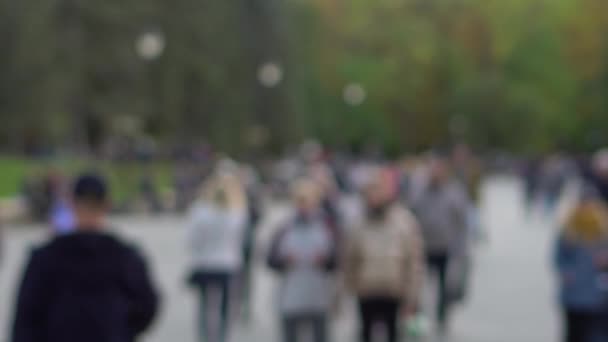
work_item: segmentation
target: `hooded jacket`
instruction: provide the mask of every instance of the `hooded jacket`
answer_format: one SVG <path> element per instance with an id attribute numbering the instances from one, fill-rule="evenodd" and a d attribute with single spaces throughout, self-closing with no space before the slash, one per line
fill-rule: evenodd
<path id="1" fill-rule="evenodd" d="M 26 269 L 17 299 L 15 319 L 11 342 L 132 342 L 149 327 L 157 311 L 159 299 L 151 280 L 144 259 L 136 250 L 108 234 L 92 232 L 80 232 L 69 235 L 59 236 L 47 244 L 33 251 Z"/>

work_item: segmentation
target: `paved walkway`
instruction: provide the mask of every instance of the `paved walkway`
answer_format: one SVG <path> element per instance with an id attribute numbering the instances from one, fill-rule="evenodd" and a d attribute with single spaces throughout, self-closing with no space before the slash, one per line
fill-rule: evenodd
<path id="1" fill-rule="evenodd" d="M 484 221 L 490 232 L 490 244 L 478 250 L 473 292 L 468 304 L 459 311 L 453 326 L 453 334 L 447 341 L 460 342 L 557 342 L 558 324 L 553 303 L 554 293 L 552 276 L 550 272 L 550 248 L 553 237 L 552 229 L 540 220 L 526 222 L 520 203 L 519 183 L 508 179 L 496 179 L 486 188 L 483 209 Z M 154 330 L 145 340 L 151 342 L 183 342 L 194 341 L 194 311 L 195 303 L 193 295 L 184 285 L 185 267 L 183 221 L 175 217 L 141 218 L 132 217 L 116 219 L 116 227 L 123 227 L 122 233 L 141 244 L 153 262 L 155 274 L 162 287 L 164 298 L 164 310 Z M 34 227 L 15 227 L 6 234 L 7 249 L 0 273 L 0 340 L 8 341 L 6 328 L 10 322 L 14 289 L 26 251 L 30 246 L 43 238 L 41 230 Z M 253 322 L 248 325 L 239 324 L 234 338 L 235 342 L 264 341 L 277 341 L 273 303 L 275 284 L 273 278 L 260 263 L 256 271 L 256 291 Z M 353 309 L 347 306 L 340 318 L 335 321 L 335 341 L 353 342 L 356 323 Z M 282 216 L 279 209 L 274 209 L 265 226 L 270 227 Z M 259 239 L 264 244 L 272 232 L 270 228 L 264 228 Z"/>

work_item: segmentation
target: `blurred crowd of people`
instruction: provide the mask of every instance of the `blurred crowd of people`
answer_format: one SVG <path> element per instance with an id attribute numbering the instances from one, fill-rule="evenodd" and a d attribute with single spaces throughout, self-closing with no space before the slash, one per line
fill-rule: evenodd
<path id="1" fill-rule="evenodd" d="M 466 145 L 394 161 L 375 156 L 357 157 L 329 153 L 316 143 L 308 143 L 283 158 L 256 166 L 221 158 L 203 167 L 187 162 L 176 167 L 174 203 L 170 206 L 187 220 L 188 285 L 195 290 L 198 308 L 196 332 L 202 342 L 228 342 L 236 318 L 250 319 L 255 260 L 264 260 L 281 285 L 276 299 L 280 333 L 285 342 L 308 340 L 323 342 L 331 340 L 332 321 L 346 302 L 354 300 L 359 315 L 360 341 L 377 341 L 380 334 L 389 342 L 415 339 L 433 330 L 440 336 L 449 336 L 451 318 L 457 306 L 467 300 L 476 244 L 490 238 L 480 219 L 481 190 L 487 167 Z M 112 210 L 109 186 L 104 178 L 94 173 L 84 174 L 73 182 L 54 169 L 37 182 L 27 182 L 24 191 L 30 202 L 33 216 L 50 222 L 54 237 L 31 253 L 16 300 L 12 342 L 69 341 L 133 342 L 150 327 L 160 308 L 160 294 L 148 270 L 147 261 L 138 250 L 107 231 L 106 217 Z M 593 156 L 577 158 L 558 155 L 529 160 L 520 167 L 528 213 L 540 212 L 548 217 L 561 210 L 554 259 L 559 288 L 559 301 L 564 317 L 564 342 L 608 342 L 608 151 L 600 151 Z M 149 172 L 142 172 L 140 194 L 153 213 L 167 209 Z M 288 213 L 272 231 L 268 246 L 258 246 L 260 223 L 272 208 L 286 206 Z M 560 208 L 565 192 L 572 202 L 566 209 Z"/>
<path id="2" fill-rule="evenodd" d="M 438 152 L 391 162 L 378 157 L 350 158 L 329 155 L 321 146 L 309 143 L 260 174 L 254 167 L 223 158 L 217 161 L 204 177 L 188 185 L 176 182 L 192 194 L 178 201 L 177 209 L 187 208 L 187 250 L 190 260 L 187 282 L 196 291 L 199 305 L 197 331 L 201 341 L 228 342 L 235 317 L 249 318 L 251 306 L 253 268 L 256 254 L 264 253 L 267 266 L 275 272 L 280 284 L 277 294 L 277 312 L 284 342 L 301 342 L 304 332 L 316 342 L 331 341 L 332 318 L 348 298 L 356 298 L 360 320 L 361 341 L 377 341 L 378 332 L 391 342 L 422 334 L 426 323 L 424 292 L 435 289 L 433 314 L 437 333 L 447 337 L 455 305 L 466 300 L 472 261 L 471 244 L 484 235 L 477 209 L 483 175 L 482 164 L 466 146 L 459 146 L 446 153 Z M 151 324 L 159 309 L 159 296 L 144 259 L 139 252 L 107 231 L 105 218 L 111 209 L 108 185 L 102 177 L 92 174 L 81 176 L 72 186 L 53 173 L 45 186 L 53 200 L 44 208 L 50 216 L 55 235 L 51 241 L 33 251 L 19 290 L 12 342 L 60 341 L 134 342 Z M 266 193 L 281 194 L 290 211 L 276 229 L 267 249 L 256 245 L 257 229 L 265 212 Z M 152 181 L 141 186 L 143 195 L 155 197 Z"/>

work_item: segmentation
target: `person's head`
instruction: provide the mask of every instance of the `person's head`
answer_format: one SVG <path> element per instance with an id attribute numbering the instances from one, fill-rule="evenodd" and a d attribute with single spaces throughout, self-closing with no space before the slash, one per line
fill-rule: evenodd
<path id="1" fill-rule="evenodd" d="M 444 157 L 440 156 L 432 156 L 429 162 L 430 179 L 432 183 L 437 184 L 442 184 L 448 180 L 450 175 L 450 169 L 448 161 Z"/>
<path id="2" fill-rule="evenodd" d="M 317 183 L 311 179 L 305 178 L 296 181 L 292 186 L 291 190 L 292 200 L 297 212 L 302 215 L 307 216 L 312 214 L 317 211 L 320 205 L 321 197 L 321 192 Z"/>
<path id="3" fill-rule="evenodd" d="M 242 184 L 237 175 L 230 173 L 216 173 L 203 188 L 202 196 L 202 200 L 218 208 L 227 209 L 239 209 L 244 207 L 244 196 Z"/>
<path id="4" fill-rule="evenodd" d="M 608 179 L 608 149 L 604 149 L 599 151 L 593 156 L 592 161 L 592 169 L 596 176 L 602 179 Z"/>
<path id="5" fill-rule="evenodd" d="M 605 207 L 599 197 L 599 193 L 594 186 L 587 184 L 582 188 L 579 200 L 572 213 L 566 227 L 566 234 L 569 238 L 586 242 L 592 242 L 608 238 L 608 215 Z"/>
<path id="6" fill-rule="evenodd" d="M 395 190 L 389 172 L 381 168 L 373 170 L 370 178 L 364 189 L 364 195 L 367 207 L 372 211 L 385 208 L 395 200 Z"/>
<path id="7" fill-rule="evenodd" d="M 103 228 L 104 222 L 109 206 L 108 186 L 103 178 L 95 174 L 84 174 L 77 179 L 73 186 L 72 199 L 73 206 L 76 217 L 77 223 L 79 229 L 98 229 Z"/>

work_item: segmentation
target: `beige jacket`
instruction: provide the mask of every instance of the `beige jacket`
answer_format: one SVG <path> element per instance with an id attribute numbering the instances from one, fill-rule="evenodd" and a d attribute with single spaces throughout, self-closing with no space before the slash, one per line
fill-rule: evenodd
<path id="1" fill-rule="evenodd" d="M 425 273 L 425 265 L 423 257 L 423 244 L 418 224 L 412 215 L 402 207 L 396 205 L 390 208 L 384 221 L 374 221 L 366 218 L 362 225 L 352 233 L 345 250 L 345 258 L 344 262 L 346 287 L 359 297 L 387 297 L 401 299 L 406 304 L 415 305 L 419 303 L 422 285 Z"/>

